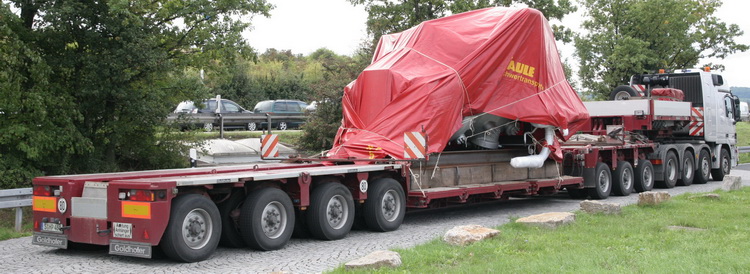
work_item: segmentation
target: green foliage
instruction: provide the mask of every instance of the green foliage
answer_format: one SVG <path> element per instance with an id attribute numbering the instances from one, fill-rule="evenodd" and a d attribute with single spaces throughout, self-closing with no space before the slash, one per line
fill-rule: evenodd
<path id="1" fill-rule="evenodd" d="M 616 86 L 627 83 L 631 75 L 661 69 L 693 68 L 701 58 L 723 58 L 735 52 L 747 50 L 749 46 L 735 43 L 734 38 L 744 34 L 736 24 L 727 25 L 713 14 L 722 2 L 717 0 L 581 0 L 587 12 L 588 18 L 582 25 L 590 33 L 575 38 L 576 53 L 580 61 L 579 74 L 583 87 L 604 97 Z M 713 65 L 715 69 L 722 65 Z"/>
<path id="2" fill-rule="evenodd" d="M 249 25 L 240 18 L 258 14 L 268 15 L 271 6 L 263 0 L 239 1 L 122 1 L 10 1 L 19 11 L 15 15 L 4 1 L 0 7 L 0 64 L 0 81 L 3 86 L 0 107 L 4 117 L 0 123 L 0 188 L 27 186 L 31 177 L 43 174 L 76 173 L 169 167 L 175 164 L 183 143 L 158 133 L 166 115 L 179 101 L 204 97 L 206 92 L 194 67 L 211 67 L 209 61 L 231 56 L 251 57 L 252 50 L 241 37 L 241 33 Z"/>

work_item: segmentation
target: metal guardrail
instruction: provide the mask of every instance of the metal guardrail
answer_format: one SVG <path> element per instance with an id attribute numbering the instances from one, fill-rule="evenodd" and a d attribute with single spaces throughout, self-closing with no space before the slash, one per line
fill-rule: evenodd
<path id="1" fill-rule="evenodd" d="M 738 147 L 739 153 L 750 153 L 750 146 L 741 146 L 743 147 Z"/>
<path id="2" fill-rule="evenodd" d="M 23 215 L 22 211 L 22 207 L 31 206 L 32 204 L 32 188 L 21 188 L 15 189 L 0 190 L 0 209 L 11 208 L 16 208 L 15 225 L 16 232 L 21 230 Z"/>

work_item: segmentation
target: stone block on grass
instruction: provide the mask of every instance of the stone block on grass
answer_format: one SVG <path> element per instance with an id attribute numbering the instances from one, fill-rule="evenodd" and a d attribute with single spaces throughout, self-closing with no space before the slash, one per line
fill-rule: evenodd
<path id="1" fill-rule="evenodd" d="M 389 267 L 394 268 L 400 266 L 402 263 L 399 253 L 393 251 L 383 250 L 379 250 L 371 253 L 363 257 L 349 262 L 345 264 L 345 269 L 349 270 L 354 269 L 375 269 L 385 267 Z"/>
<path id="2" fill-rule="evenodd" d="M 516 220 L 516 223 L 521 223 L 534 226 L 553 229 L 558 227 L 575 221 L 575 214 L 568 212 L 548 212 L 550 213 L 545 213 L 526 217 Z"/>
<path id="3" fill-rule="evenodd" d="M 737 176 L 734 176 L 726 175 L 723 180 L 722 186 L 722 190 L 727 191 L 734 191 L 739 190 L 742 188 L 742 184 L 741 177 Z"/>
<path id="4" fill-rule="evenodd" d="M 667 201 L 671 199 L 671 195 L 667 192 L 663 191 L 648 191 L 639 193 L 638 205 L 657 205 Z"/>
<path id="5" fill-rule="evenodd" d="M 622 209 L 622 205 L 615 203 L 608 203 L 599 201 L 591 200 L 585 200 L 579 203 L 582 210 L 590 214 L 602 213 L 605 214 L 620 214 Z"/>
<path id="6" fill-rule="evenodd" d="M 478 225 L 467 225 L 463 226 L 457 226 L 451 229 L 444 234 L 443 240 L 449 244 L 453 245 L 462 246 L 493 237 L 499 234 L 500 231 L 494 229 L 488 228 Z"/>

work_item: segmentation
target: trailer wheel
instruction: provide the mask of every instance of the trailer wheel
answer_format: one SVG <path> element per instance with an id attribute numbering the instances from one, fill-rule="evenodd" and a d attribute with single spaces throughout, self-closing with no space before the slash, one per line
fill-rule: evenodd
<path id="1" fill-rule="evenodd" d="M 406 209 L 405 206 L 405 194 L 403 189 L 397 181 L 391 178 L 381 178 L 376 180 L 372 183 L 372 187 L 368 193 L 368 198 L 363 205 L 364 211 L 364 218 L 367 225 L 371 230 L 384 232 L 398 229 L 402 223 Z"/>
<path id="2" fill-rule="evenodd" d="M 695 176 L 695 158 L 693 153 L 689 151 L 685 151 L 682 163 L 683 163 L 681 177 L 678 181 L 678 185 L 683 186 L 688 186 L 692 184 Z"/>
<path id="3" fill-rule="evenodd" d="M 617 165 L 618 165 L 614 173 L 612 188 L 614 195 L 623 196 L 627 196 L 633 191 L 634 185 L 634 174 L 632 166 L 629 162 L 625 161 L 619 161 Z"/>
<path id="4" fill-rule="evenodd" d="M 609 196 L 612 189 L 612 175 L 609 166 L 604 163 L 600 162 L 596 164 L 595 175 L 595 187 L 588 189 L 589 195 L 594 199 L 605 199 Z"/>
<path id="5" fill-rule="evenodd" d="M 704 149 L 700 151 L 698 160 L 697 165 L 697 170 L 694 181 L 697 184 L 704 184 L 708 182 L 710 178 L 711 172 L 711 168 L 709 152 Z"/>
<path id="6" fill-rule="evenodd" d="M 207 198 L 198 194 L 187 194 L 185 195 L 176 197 L 172 202 L 170 218 L 165 233 L 163 237 L 161 246 L 165 254 L 169 257 L 175 260 L 185 262 L 193 262 L 202 261 L 210 257 L 213 253 L 218 245 L 221 232 L 220 214 L 215 204 Z"/>
<path id="7" fill-rule="evenodd" d="M 245 200 L 240 217 L 240 230 L 244 240 L 247 245 L 254 249 L 267 251 L 280 249 L 286 245 L 291 237 L 295 221 L 292 201 L 284 191 L 276 188 L 264 188 L 252 192 Z"/>
<path id="8" fill-rule="evenodd" d="M 343 185 L 337 182 L 330 182 L 317 186 L 312 192 L 310 206 L 307 213 L 307 222 L 310 233 L 316 238 L 324 240 L 334 240 L 344 238 L 351 229 L 354 219 L 354 203 L 349 189 Z"/>
<path id="9" fill-rule="evenodd" d="M 648 191 L 652 190 L 654 185 L 654 172 L 652 163 L 648 160 L 639 160 L 638 165 L 634 170 L 635 178 L 634 183 L 634 188 L 637 192 L 641 192 Z"/>
<path id="10" fill-rule="evenodd" d="M 720 160 L 720 168 L 718 169 L 712 169 L 711 173 L 714 180 L 717 181 L 722 181 L 724 177 L 724 176 L 729 174 L 731 170 L 731 166 L 729 152 L 726 148 L 722 148 L 720 152 L 721 153 Z"/>
<path id="11" fill-rule="evenodd" d="M 239 222 L 242 206 L 245 200 L 245 196 L 243 191 L 235 191 L 228 200 L 218 205 L 218 207 L 220 214 L 222 227 L 222 231 L 220 239 L 220 245 L 224 246 L 237 248 L 246 246 L 241 234 Z"/>
<path id="12" fill-rule="evenodd" d="M 657 182 L 657 186 L 664 188 L 674 188 L 676 184 L 678 177 L 681 176 L 679 170 L 679 163 L 676 155 L 672 150 L 667 153 L 666 159 L 663 165 L 664 179 L 661 181 Z"/>
<path id="13" fill-rule="evenodd" d="M 256 123 L 255 122 L 251 122 L 247 124 L 247 130 L 249 131 L 253 131 L 257 130 L 258 127 Z"/>
<path id="14" fill-rule="evenodd" d="M 633 87 L 626 85 L 622 85 L 617 87 L 610 93 L 610 100 L 628 100 L 632 97 L 638 96 L 637 92 L 633 89 Z"/>

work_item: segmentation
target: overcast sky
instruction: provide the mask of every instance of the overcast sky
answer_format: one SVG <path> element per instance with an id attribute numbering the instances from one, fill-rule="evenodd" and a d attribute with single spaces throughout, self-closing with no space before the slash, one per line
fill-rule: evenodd
<path id="1" fill-rule="evenodd" d="M 295 53 L 308 54 L 323 46 L 339 54 L 352 54 L 366 37 L 366 29 L 365 24 L 367 16 L 363 6 L 354 7 L 345 0 L 269 0 L 275 7 L 270 18 L 259 16 L 253 19 L 253 30 L 245 33 L 246 37 L 252 46 L 260 52 L 264 52 L 267 48 L 288 49 Z M 750 52 L 734 54 L 723 60 L 702 60 L 698 65 L 709 62 L 720 63 L 726 65 L 726 70 L 721 72 L 730 86 L 739 86 L 750 87 Z M 724 4 L 719 10 L 717 14 L 725 22 L 739 25 L 746 33 L 737 39 L 738 43 L 750 44 L 750 21 L 745 17 L 750 9 L 750 1 L 744 0 L 724 0 Z M 569 64 L 578 64 L 572 56 L 574 49 L 572 45 L 564 45 L 558 43 L 563 59 L 567 58 Z M 582 16 L 579 11 L 579 14 L 567 16 L 563 24 L 578 31 Z"/>

